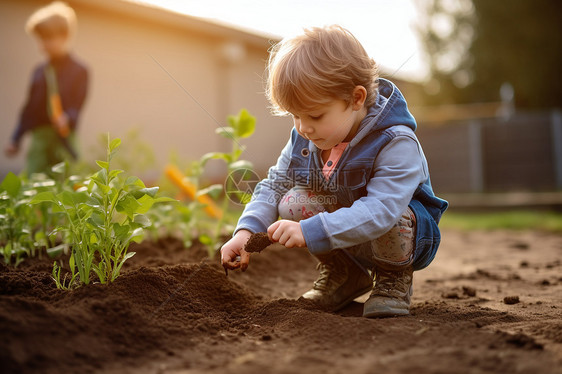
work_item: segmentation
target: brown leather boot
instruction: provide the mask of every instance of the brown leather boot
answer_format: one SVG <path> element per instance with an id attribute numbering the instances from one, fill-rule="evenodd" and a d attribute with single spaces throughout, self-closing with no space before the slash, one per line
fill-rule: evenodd
<path id="1" fill-rule="evenodd" d="M 410 303 L 413 292 L 413 269 L 411 265 L 401 270 L 390 271 L 379 267 L 376 270 L 375 285 L 369 299 L 365 302 L 363 316 L 368 318 L 387 317 L 405 315 L 409 314 Z"/>
<path id="2" fill-rule="evenodd" d="M 323 309 L 332 312 L 341 309 L 350 303 L 356 298 L 368 292 L 372 289 L 373 283 L 372 278 L 356 263 L 351 259 L 349 255 L 340 250 L 334 250 L 330 254 L 317 256 L 320 261 L 317 267 L 320 271 L 320 275 L 314 283 L 312 288 L 301 296 L 302 299 L 310 300 Z"/>

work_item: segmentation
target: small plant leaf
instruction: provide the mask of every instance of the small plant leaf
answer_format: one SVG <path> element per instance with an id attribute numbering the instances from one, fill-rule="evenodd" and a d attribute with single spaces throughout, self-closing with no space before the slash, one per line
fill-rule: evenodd
<path id="1" fill-rule="evenodd" d="M 214 184 L 210 186 L 201 190 L 197 191 L 196 196 L 207 195 L 208 195 L 214 199 L 216 199 L 219 197 L 223 190 L 223 185 L 221 184 Z"/>
<path id="2" fill-rule="evenodd" d="M 151 226 L 151 222 L 150 220 L 147 216 L 140 214 L 139 214 L 134 217 L 133 222 L 140 225 L 141 227 L 145 228 Z"/>
<path id="3" fill-rule="evenodd" d="M 118 169 L 114 169 L 116 170 L 111 170 L 109 174 L 109 179 L 111 180 L 118 176 L 120 174 L 124 172 L 125 171 Z"/>
<path id="4" fill-rule="evenodd" d="M 0 185 L 0 189 L 6 191 L 8 195 L 12 198 L 16 198 L 21 188 L 22 183 L 20 178 L 13 173 L 9 172 L 4 179 Z"/>
<path id="5" fill-rule="evenodd" d="M 109 163 L 106 161 L 96 160 L 96 163 L 99 167 L 107 170 L 109 167 Z"/>
<path id="6" fill-rule="evenodd" d="M 154 197 L 158 191 L 159 189 L 159 187 L 152 187 L 148 188 L 143 188 L 137 191 L 137 193 L 141 193 L 143 195 L 147 195 L 151 197 Z"/>
<path id="7" fill-rule="evenodd" d="M 144 232 L 142 228 L 137 228 L 131 233 L 127 240 L 129 241 L 133 241 L 139 243 L 141 242 L 144 237 Z"/>
<path id="8" fill-rule="evenodd" d="M 134 214 L 138 211 L 137 210 L 141 205 L 132 195 L 128 194 L 118 202 L 116 206 L 117 211 L 125 213 L 131 219 L 133 219 Z"/>
<path id="9" fill-rule="evenodd" d="M 231 155 L 227 153 L 217 152 L 210 152 L 203 155 L 200 160 L 201 166 L 203 166 L 211 159 L 222 159 L 226 161 L 228 163 L 232 161 L 232 157 Z"/>
<path id="10" fill-rule="evenodd" d="M 229 193 L 235 195 L 241 204 L 246 204 L 250 202 L 252 198 L 253 194 L 242 191 L 230 191 Z"/>
<path id="11" fill-rule="evenodd" d="M 58 194 L 57 193 L 57 198 L 65 205 L 70 206 L 75 205 L 72 194 L 68 191 L 64 191 Z"/>
<path id="12" fill-rule="evenodd" d="M 128 252 L 123 258 L 122 262 L 124 262 L 128 259 L 132 258 L 136 253 L 137 252 Z"/>
<path id="13" fill-rule="evenodd" d="M 30 203 L 32 204 L 36 204 L 44 202 L 58 203 L 58 201 L 56 197 L 53 192 L 48 191 L 44 191 L 37 194 L 31 199 Z"/>
<path id="14" fill-rule="evenodd" d="M 232 115 L 228 115 L 227 118 L 227 120 L 231 128 L 232 127 L 233 129 L 237 129 L 238 125 L 238 119 L 236 116 Z"/>
<path id="15" fill-rule="evenodd" d="M 116 138 L 111 141 L 110 140 L 109 146 L 110 152 L 112 152 L 116 150 L 121 144 L 121 140 L 120 138 Z"/>
<path id="16" fill-rule="evenodd" d="M 100 212 L 94 212 L 87 220 L 87 222 L 91 224 L 94 227 L 102 227 L 104 223 L 103 215 L 103 210 Z"/>
<path id="17" fill-rule="evenodd" d="M 64 161 L 54 165 L 51 169 L 52 171 L 53 172 L 57 174 L 64 174 L 67 169 L 67 163 Z"/>
<path id="18" fill-rule="evenodd" d="M 129 232 L 131 228 L 129 225 L 121 225 L 117 223 L 113 223 L 113 231 L 116 239 L 121 242 L 125 242 L 128 238 L 129 236 Z"/>
<path id="19" fill-rule="evenodd" d="M 250 137 L 254 133 L 255 129 L 256 121 L 256 117 L 252 116 L 246 109 L 242 109 L 238 114 L 236 132 L 237 137 L 241 138 L 245 138 Z"/>
<path id="20" fill-rule="evenodd" d="M 133 187 L 144 188 L 146 187 L 144 183 L 139 178 L 134 176 L 131 176 L 126 179 L 125 184 L 127 186 Z"/>
<path id="21" fill-rule="evenodd" d="M 136 200 L 141 205 L 137 208 L 136 213 L 140 214 L 144 214 L 147 213 L 155 202 L 155 199 L 147 195 L 145 195 Z"/>
<path id="22" fill-rule="evenodd" d="M 207 246 L 212 244 L 213 240 L 212 239 L 209 235 L 205 234 L 201 234 L 198 239 L 203 245 L 207 245 Z"/>
<path id="23" fill-rule="evenodd" d="M 107 170 L 104 168 L 103 168 L 91 176 L 91 180 L 93 180 L 98 186 L 102 185 L 106 185 L 107 179 Z"/>
<path id="24" fill-rule="evenodd" d="M 52 258 L 57 257 L 62 254 L 64 250 L 66 245 L 65 244 L 61 244 L 51 248 L 47 248 L 46 251 L 48 255 L 48 256 Z"/>
<path id="25" fill-rule="evenodd" d="M 98 239 L 96 235 L 94 234 L 96 233 L 91 233 L 89 240 L 90 240 L 90 244 L 94 244 L 98 243 Z"/>
<path id="26" fill-rule="evenodd" d="M 217 134 L 231 140 L 235 138 L 235 133 L 236 135 L 235 129 L 229 126 L 224 126 L 226 127 L 220 127 L 215 130 L 216 134 Z"/>

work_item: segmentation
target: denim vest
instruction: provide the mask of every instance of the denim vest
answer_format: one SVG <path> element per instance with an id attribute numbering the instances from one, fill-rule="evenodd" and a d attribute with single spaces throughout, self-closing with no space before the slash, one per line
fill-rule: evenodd
<path id="1" fill-rule="evenodd" d="M 296 186 L 300 186 L 311 189 L 318 194 L 334 195 L 339 207 L 349 207 L 356 200 L 367 195 L 367 185 L 370 179 L 374 177 L 374 162 L 379 153 L 396 135 L 392 127 L 381 130 L 373 131 L 353 147 L 348 147 L 342 155 L 334 172 L 327 181 L 322 174 L 323 163 L 319 152 L 313 152 L 309 146 L 309 140 L 302 137 L 293 129 L 291 139 L 293 145 L 290 163 L 288 169 Z M 448 206 L 447 202 L 435 196 L 429 179 L 423 183 L 419 185 L 409 204 L 416 217 L 416 246 L 413 265 L 415 270 L 420 270 L 428 266 L 434 258 L 440 243 L 441 234 L 438 226 L 441 216 Z"/>

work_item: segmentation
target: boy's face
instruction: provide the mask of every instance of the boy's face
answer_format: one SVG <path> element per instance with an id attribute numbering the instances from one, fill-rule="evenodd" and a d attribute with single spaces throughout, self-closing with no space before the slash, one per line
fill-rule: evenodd
<path id="1" fill-rule="evenodd" d="M 55 35 L 51 35 L 48 37 L 39 37 L 38 40 L 39 46 L 41 50 L 47 57 L 52 58 L 56 58 L 61 57 L 67 54 L 68 50 L 67 49 L 68 37 L 63 34 L 59 34 Z"/>
<path id="2" fill-rule="evenodd" d="M 320 150 L 328 150 L 340 143 L 344 141 L 349 141 L 353 138 L 362 119 L 357 112 L 353 110 L 353 105 L 349 104 L 342 100 L 335 100 L 327 104 L 296 113 L 292 113 L 295 128 L 300 135 L 312 141 Z"/>

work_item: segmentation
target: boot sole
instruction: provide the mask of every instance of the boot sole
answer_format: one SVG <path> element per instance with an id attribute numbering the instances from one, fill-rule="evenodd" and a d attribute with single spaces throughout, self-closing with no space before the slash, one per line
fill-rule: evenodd
<path id="1" fill-rule="evenodd" d="M 388 307 L 381 310 L 373 311 L 365 313 L 364 311 L 363 316 L 363 317 L 368 318 L 382 318 L 389 317 L 402 316 L 409 315 L 409 310 Z"/>

